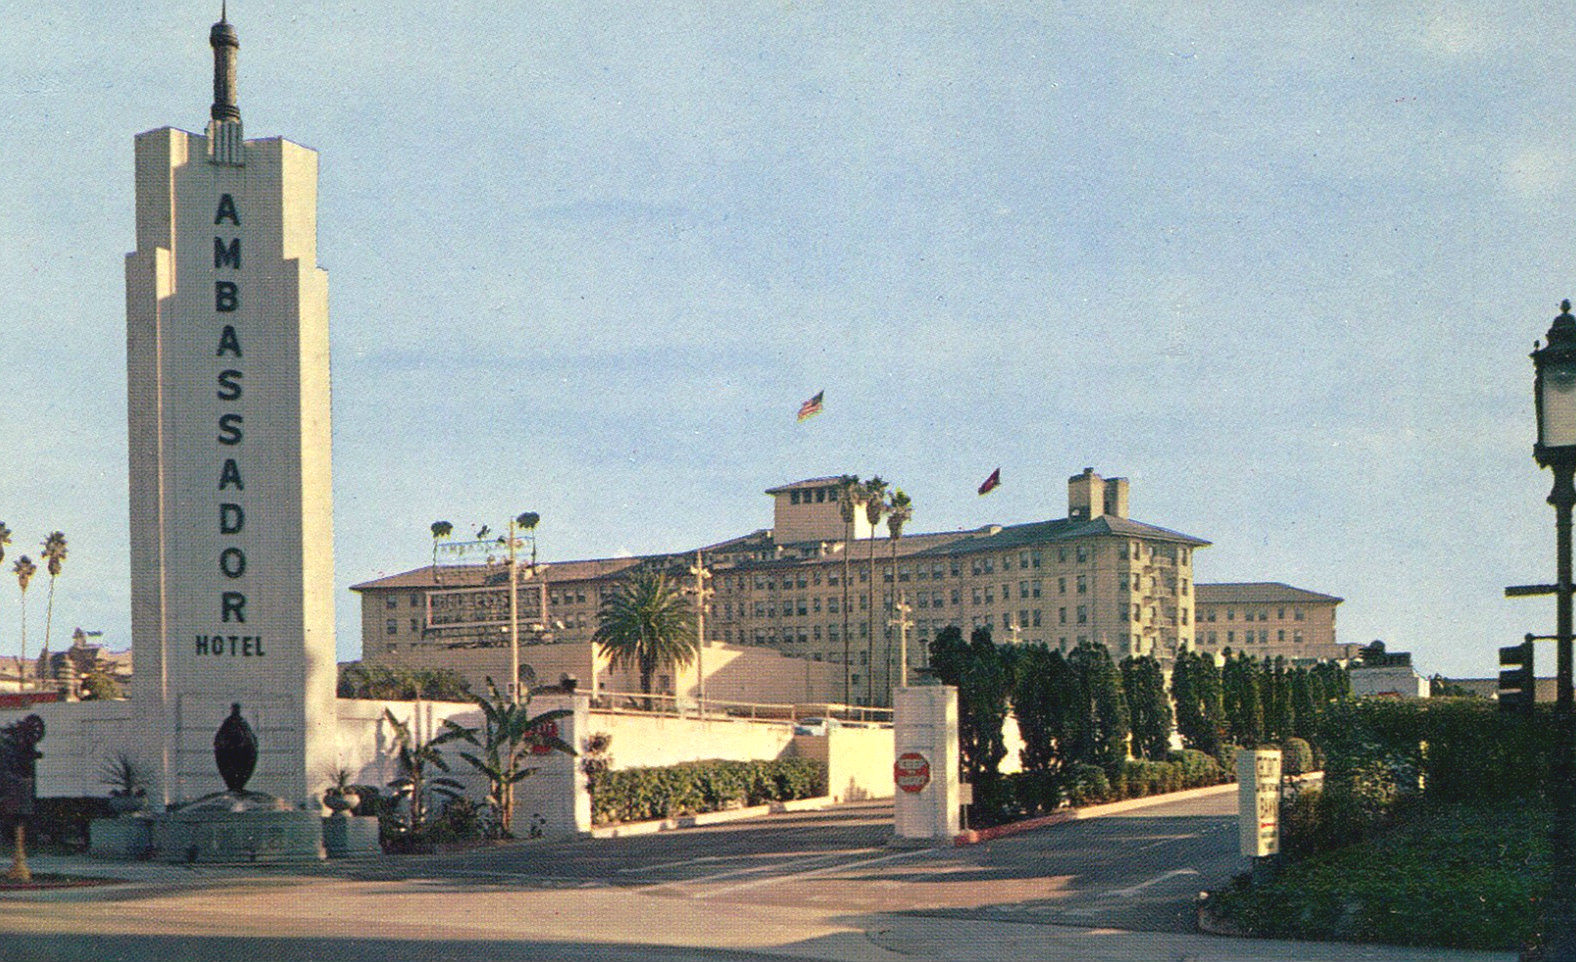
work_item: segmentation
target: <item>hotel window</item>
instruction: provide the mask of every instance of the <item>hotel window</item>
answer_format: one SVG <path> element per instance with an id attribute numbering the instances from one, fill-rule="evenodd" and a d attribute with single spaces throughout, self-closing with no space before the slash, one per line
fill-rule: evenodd
<path id="1" fill-rule="evenodd" d="M 1087 623 L 1087 605 L 1079 605 L 1077 608 L 1077 620 L 1079 624 Z"/>
<path id="2" fill-rule="evenodd" d="M 1302 609 L 1296 608 L 1294 611 L 1294 620 L 1299 621 L 1304 620 L 1304 614 Z"/>
<path id="3" fill-rule="evenodd" d="M 955 560 L 950 563 L 950 573 L 952 577 L 961 577 L 961 561 Z"/>
<path id="4" fill-rule="evenodd" d="M 981 589 L 975 586 L 972 590 L 972 603 L 976 605 L 981 604 Z"/>
<path id="5" fill-rule="evenodd" d="M 386 608 L 393 609 L 397 607 L 397 598 L 392 594 L 385 596 L 385 600 Z"/>
<path id="6" fill-rule="evenodd" d="M 1042 597 L 1042 582 L 1039 580 L 1034 580 L 1031 584 L 1032 597 L 1037 598 Z"/>
<path id="7" fill-rule="evenodd" d="M 1139 604 L 1134 604 L 1132 607 L 1132 619 L 1138 622 L 1141 618 L 1141 610 Z"/>
<path id="8" fill-rule="evenodd" d="M 813 599 L 813 610 L 816 614 L 822 612 L 822 598 L 816 595 Z"/>
<path id="9" fill-rule="evenodd" d="M 1082 563 L 1087 561 L 1089 556 L 1088 549 L 1086 546 L 1081 545 L 1077 547 L 1076 557 L 1078 562 Z"/>
<path id="10" fill-rule="evenodd" d="M 1078 575 L 1076 585 L 1077 593 L 1082 594 L 1087 593 L 1087 583 L 1085 575 Z"/>
<path id="11" fill-rule="evenodd" d="M 1026 609 L 1019 611 L 1018 625 L 1021 627 L 1027 627 L 1029 624 L 1029 611 Z"/>
<path id="12" fill-rule="evenodd" d="M 1002 625 L 1003 629 L 1009 629 L 1012 627 L 1011 622 L 1011 615 L 1007 612 L 1003 612 L 1001 617 L 1002 619 Z"/>
<path id="13" fill-rule="evenodd" d="M 984 604 L 992 604 L 994 600 L 992 587 L 987 585 L 985 588 L 984 597 Z"/>
<path id="14" fill-rule="evenodd" d="M 1293 639 L 1293 644 L 1300 644 L 1303 640 L 1302 632 L 1299 630 L 1294 630 Z"/>
<path id="15" fill-rule="evenodd" d="M 1229 631 L 1229 629 L 1226 633 L 1226 642 L 1228 645 L 1233 644 L 1235 639 L 1235 635 L 1234 631 Z"/>
<path id="16" fill-rule="evenodd" d="M 409 603 L 410 607 L 419 607 L 422 605 L 423 597 L 420 593 L 411 593 L 409 596 Z"/>
<path id="17" fill-rule="evenodd" d="M 1058 624 L 1067 624 L 1067 610 L 1064 606 L 1058 609 Z"/>
<path id="18" fill-rule="evenodd" d="M 1067 561 L 1067 549 L 1064 547 L 1058 547 L 1058 563 L 1064 563 Z"/>
<path id="19" fill-rule="evenodd" d="M 953 588 L 951 591 L 950 599 L 952 606 L 959 606 L 961 603 L 961 589 L 957 588 Z"/>
<path id="20" fill-rule="evenodd" d="M 398 624 L 397 619 L 388 619 L 386 622 L 386 635 L 396 635 L 398 632 Z"/>
<path id="21" fill-rule="evenodd" d="M 1278 609 L 1277 619 L 1284 620 L 1286 616 L 1285 614 L 1285 610 L 1283 607 Z"/>
<path id="22" fill-rule="evenodd" d="M 1031 567 L 1036 568 L 1041 567 L 1042 559 L 1042 554 L 1040 550 L 1036 549 L 1031 551 L 1030 555 L 1031 563 Z"/>
<path id="23" fill-rule="evenodd" d="M 410 629 L 412 633 L 419 633 L 421 630 L 421 623 L 419 619 L 413 618 L 409 620 Z"/>
<path id="24" fill-rule="evenodd" d="M 1067 593 L 1067 579 L 1064 577 L 1058 577 L 1058 593 L 1063 595 Z"/>
<path id="25" fill-rule="evenodd" d="M 1026 551 L 1021 551 L 1019 557 L 1019 568 L 1029 568 L 1029 553 Z"/>
<path id="26" fill-rule="evenodd" d="M 1284 629 L 1279 629 L 1277 632 L 1277 642 L 1281 643 L 1285 643 L 1285 633 Z"/>
<path id="27" fill-rule="evenodd" d="M 922 592 L 917 599 L 917 607 L 923 609 L 928 609 L 930 596 Z"/>
<path id="28" fill-rule="evenodd" d="M 1228 608 L 1226 611 L 1226 621 L 1232 621 L 1235 617 L 1234 610 Z"/>
<path id="29" fill-rule="evenodd" d="M 1041 627 L 1042 619 L 1042 609 L 1034 609 L 1032 613 L 1032 623 L 1033 627 Z"/>

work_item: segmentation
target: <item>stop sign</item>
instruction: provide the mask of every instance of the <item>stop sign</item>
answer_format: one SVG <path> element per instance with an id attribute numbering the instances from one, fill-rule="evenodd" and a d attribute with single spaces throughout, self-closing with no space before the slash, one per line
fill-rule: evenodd
<path id="1" fill-rule="evenodd" d="M 929 783 L 931 774 L 929 761 L 920 753 L 911 751 L 900 754 L 896 759 L 894 765 L 894 779 L 897 787 L 906 792 L 917 793 L 923 790 Z"/>

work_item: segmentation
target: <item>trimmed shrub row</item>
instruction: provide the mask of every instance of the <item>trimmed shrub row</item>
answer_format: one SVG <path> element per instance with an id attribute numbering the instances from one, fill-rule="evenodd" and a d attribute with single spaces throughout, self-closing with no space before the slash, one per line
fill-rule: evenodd
<path id="1" fill-rule="evenodd" d="M 1230 780 L 1219 762 L 1202 751 L 1185 750 L 1170 752 L 1166 761 L 1125 760 L 1112 779 L 1101 766 L 1085 763 L 1076 763 L 1059 772 L 1022 772 L 1001 776 L 985 794 L 976 785 L 976 802 L 971 813 L 971 821 L 977 825 L 992 825 L 1049 813 L 1064 804 L 1078 807 L 1220 784 Z"/>
<path id="2" fill-rule="evenodd" d="M 828 778 L 823 764 L 808 759 L 788 758 L 756 761 L 708 760 L 663 767 L 644 767 L 594 773 L 589 780 L 593 824 L 644 821 L 825 795 Z"/>

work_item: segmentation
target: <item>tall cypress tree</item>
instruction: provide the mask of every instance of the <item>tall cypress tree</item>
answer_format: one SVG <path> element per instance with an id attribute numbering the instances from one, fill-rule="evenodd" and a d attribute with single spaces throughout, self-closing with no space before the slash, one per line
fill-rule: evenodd
<path id="1" fill-rule="evenodd" d="M 1080 696 L 1073 720 L 1072 745 L 1069 754 L 1073 760 L 1096 764 L 1114 774 L 1127 758 L 1127 741 L 1130 729 L 1129 713 L 1122 688 L 1121 673 L 1104 645 L 1087 641 L 1075 647 L 1067 659 L 1076 677 Z"/>
<path id="2" fill-rule="evenodd" d="M 1124 658 L 1120 666 L 1124 693 L 1129 710 L 1133 753 L 1138 757 L 1151 760 L 1163 760 L 1169 751 L 1172 722 L 1172 710 L 1165 688 L 1163 671 L 1158 660 L 1151 655 Z"/>

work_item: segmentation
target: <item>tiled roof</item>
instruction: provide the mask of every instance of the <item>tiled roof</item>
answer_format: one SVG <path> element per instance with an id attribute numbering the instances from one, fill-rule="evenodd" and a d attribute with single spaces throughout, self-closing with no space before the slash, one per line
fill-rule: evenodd
<path id="1" fill-rule="evenodd" d="M 939 558 L 1101 536 L 1135 537 L 1196 547 L 1209 545 L 1209 541 L 1124 518 L 1104 516 L 1089 520 L 1062 519 L 1013 525 L 992 525 L 961 531 L 906 534 L 896 543 L 898 558 L 929 557 Z M 488 569 L 481 565 L 440 567 L 441 582 L 430 565 L 355 585 L 350 590 L 472 586 L 487 583 Z M 637 557 L 544 563 L 548 582 L 588 580 L 617 574 L 644 561 L 693 555 L 693 550 Z M 842 558 L 841 552 L 805 556 L 801 551 L 821 544 L 815 541 L 783 546 L 784 554 L 738 560 L 732 567 L 754 569 L 781 568 Z M 764 529 L 700 549 L 706 553 L 722 552 L 754 545 L 764 554 L 776 548 Z M 852 541 L 847 550 L 852 561 L 868 558 L 872 544 L 878 558 L 891 558 L 892 540 L 887 536 Z M 1306 593 L 1308 600 L 1329 598 Z"/>
<path id="2" fill-rule="evenodd" d="M 1196 583 L 1196 603 L 1203 604 L 1237 603 L 1242 604 L 1259 604 L 1289 602 L 1310 602 L 1341 603 L 1343 598 L 1299 588 L 1276 582 L 1256 582 L 1252 583 Z"/>
<path id="3" fill-rule="evenodd" d="M 819 487 L 838 484 L 841 480 L 841 476 L 830 476 L 819 478 L 807 479 L 768 489 L 764 492 L 772 495 L 798 489 Z"/>

